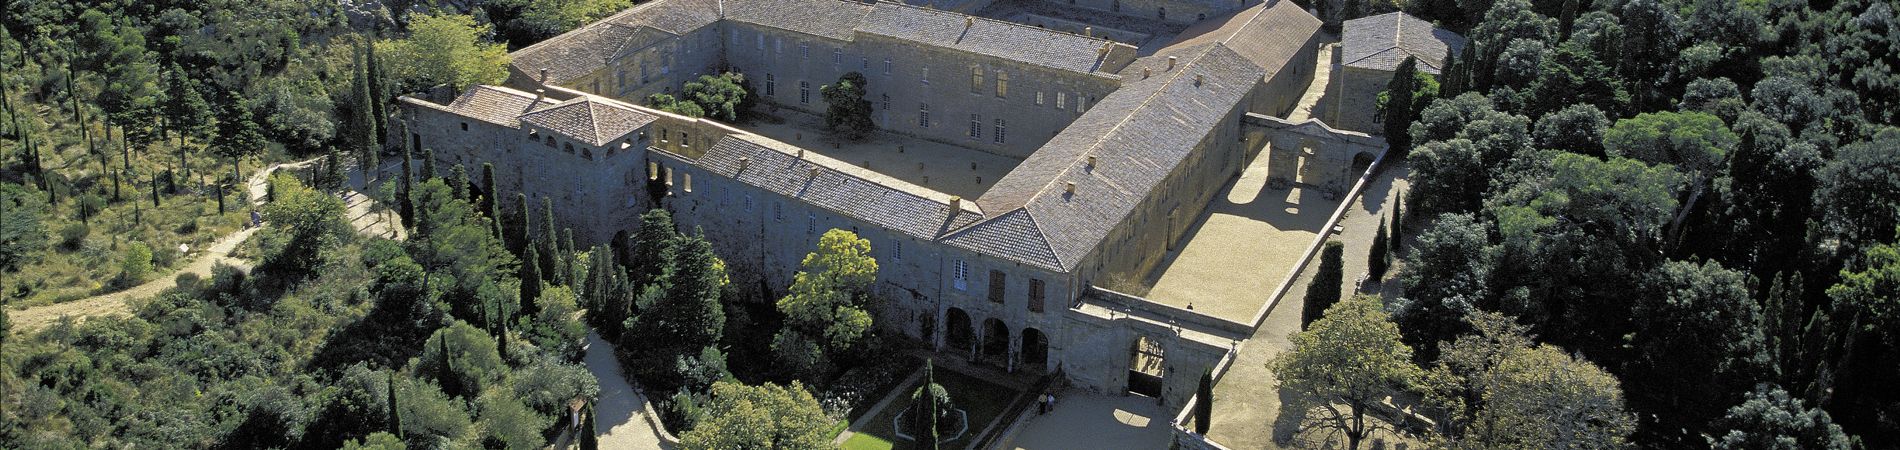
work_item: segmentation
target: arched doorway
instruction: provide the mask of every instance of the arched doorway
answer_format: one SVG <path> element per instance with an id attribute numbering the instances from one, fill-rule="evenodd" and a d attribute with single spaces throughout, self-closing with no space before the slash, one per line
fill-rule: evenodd
<path id="1" fill-rule="evenodd" d="M 1127 390 L 1131 393 L 1160 398 L 1165 375 L 1164 352 L 1158 341 L 1140 335 L 1132 345 Z"/>
<path id="2" fill-rule="evenodd" d="M 957 352 L 972 352 L 974 348 L 974 334 L 970 318 L 967 313 L 959 308 L 952 307 L 946 312 L 945 344 L 946 349 Z"/>
<path id="3" fill-rule="evenodd" d="M 983 328 L 983 344 L 981 348 L 983 359 L 1007 367 L 1010 341 L 1010 333 L 1007 326 L 997 318 L 989 318 L 984 321 Z"/>
<path id="4" fill-rule="evenodd" d="M 1021 356 L 1023 367 L 1036 371 L 1042 371 L 1047 367 L 1048 345 L 1046 336 L 1036 328 L 1025 328 L 1022 332 Z"/>

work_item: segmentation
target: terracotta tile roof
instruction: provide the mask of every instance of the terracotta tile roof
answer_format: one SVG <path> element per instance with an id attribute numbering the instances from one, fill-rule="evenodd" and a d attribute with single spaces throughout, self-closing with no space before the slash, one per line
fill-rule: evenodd
<path id="1" fill-rule="evenodd" d="M 655 116 L 594 99 L 590 96 L 582 96 L 557 104 L 543 107 L 519 116 L 520 122 L 544 128 L 592 146 L 603 146 L 657 120 Z"/>
<path id="2" fill-rule="evenodd" d="M 518 117 L 531 109 L 535 101 L 535 95 L 512 89 L 485 85 L 472 87 L 444 107 L 448 111 L 479 120 L 513 128 L 519 125 Z M 543 99 L 542 105 L 553 105 L 552 101 Z"/>
<path id="3" fill-rule="evenodd" d="M 1392 72 L 1408 56 L 1416 57 L 1420 71 L 1437 75 L 1443 67 L 1445 56 L 1450 52 L 1461 51 L 1467 39 L 1450 31 L 1438 28 L 1424 20 L 1399 12 L 1344 21 L 1341 48 L 1343 65 Z"/>

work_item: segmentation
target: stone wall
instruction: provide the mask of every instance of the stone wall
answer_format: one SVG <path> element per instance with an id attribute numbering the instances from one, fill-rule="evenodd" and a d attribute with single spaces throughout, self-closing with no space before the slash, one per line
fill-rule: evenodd
<path id="1" fill-rule="evenodd" d="M 1382 154 L 1387 146 L 1384 139 L 1357 132 L 1335 129 L 1316 119 L 1295 123 L 1280 118 L 1250 113 L 1243 120 L 1244 132 L 1248 142 L 1265 144 L 1268 161 L 1268 184 L 1280 188 L 1288 187 L 1297 182 L 1317 189 L 1331 199 L 1339 199 L 1362 173 L 1354 172 L 1354 164 L 1361 162 L 1369 164 Z"/>
<path id="2" fill-rule="evenodd" d="M 1385 90 L 1392 77 L 1392 72 L 1336 65 L 1327 92 L 1329 112 L 1325 115 L 1327 123 L 1337 129 L 1362 132 L 1374 135 L 1384 135 L 1384 127 L 1380 120 L 1377 102 L 1378 95 Z"/>

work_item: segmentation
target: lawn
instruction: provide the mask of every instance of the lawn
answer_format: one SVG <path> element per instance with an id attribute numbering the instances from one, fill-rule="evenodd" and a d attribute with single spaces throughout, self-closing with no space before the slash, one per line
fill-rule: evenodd
<path id="1" fill-rule="evenodd" d="M 949 392 L 956 407 L 966 412 L 970 430 L 961 437 L 944 442 L 944 448 L 964 447 L 977 440 L 983 435 L 983 429 L 1005 411 L 1013 400 L 1023 392 L 949 370 L 940 369 L 935 371 L 936 380 Z M 914 441 L 900 438 L 896 435 L 893 422 L 897 415 L 910 406 L 910 394 L 923 383 L 920 378 L 917 382 L 905 384 L 893 393 L 900 396 L 875 416 L 864 420 L 862 428 L 842 445 L 846 450 L 899 449 L 915 448 Z"/>

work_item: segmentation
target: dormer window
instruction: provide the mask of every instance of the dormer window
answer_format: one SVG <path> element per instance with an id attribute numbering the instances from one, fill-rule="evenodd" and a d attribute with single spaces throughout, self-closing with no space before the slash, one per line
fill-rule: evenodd
<path id="1" fill-rule="evenodd" d="M 563 150 L 568 153 L 574 153 L 574 148 L 571 143 L 563 143 Z"/>
<path id="2" fill-rule="evenodd" d="M 544 145 L 550 148 L 553 148 L 557 145 L 553 136 L 547 136 L 544 141 Z"/>

